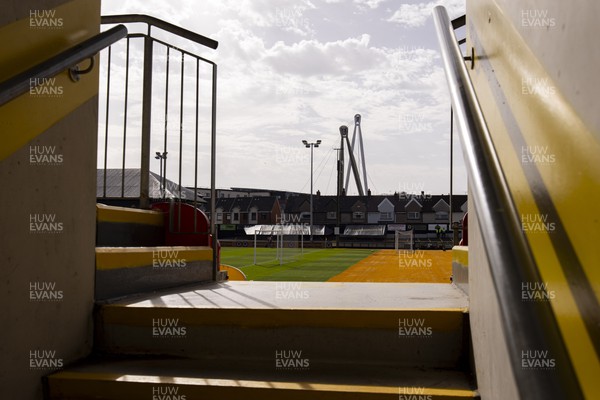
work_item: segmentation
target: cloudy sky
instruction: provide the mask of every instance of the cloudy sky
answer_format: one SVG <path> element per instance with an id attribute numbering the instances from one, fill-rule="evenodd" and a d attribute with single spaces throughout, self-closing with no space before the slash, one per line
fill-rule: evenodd
<path id="1" fill-rule="evenodd" d="M 102 0 L 102 15 L 132 13 L 149 14 L 219 41 L 218 50 L 195 49 L 218 64 L 218 134 L 217 187 L 254 187 L 308 192 L 310 188 L 310 151 L 302 145 L 301 140 L 322 140 L 322 145 L 314 153 L 315 190 L 334 195 L 336 188 L 335 161 L 340 139 L 339 125 L 348 125 L 352 135 L 354 114 L 361 114 L 369 187 L 376 194 L 422 190 L 433 194 L 449 192 L 450 103 L 431 12 L 434 5 L 445 4 L 452 18 L 464 14 L 464 0 L 439 0 L 432 2 L 416 2 L 389 0 L 231 0 L 215 1 L 182 0 Z M 459 144 L 455 137 L 455 193 L 466 193 L 466 178 Z M 177 147 L 169 138 L 169 179 L 177 180 Z M 184 184 L 193 185 L 193 157 L 183 151 Z M 154 129 L 165 124 L 154 112 L 152 150 L 162 150 L 160 136 Z M 200 164 L 200 186 L 208 186 L 206 156 Z M 131 105 L 129 118 L 135 120 L 140 116 Z M 104 98 L 100 96 L 100 119 L 103 120 Z M 152 159 L 151 170 L 159 172 L 158 162 Z M 127 143 L 135 143 L 135 133 L 131 133 Z M 179 127 L 167 130 L 177 137 Z M 109 165 L 120 157 L 110 155 Z M 172 90 L 177 90 L 177 79 L 173 79 Z M 350 185 L 350 193 L 356 193 L 355 185 Z M 158 99 L 154 105 L 160 108 L 163 103 Z M 119 80 L 115 69 L 112 80 Z M 120 58 L 116 50 L 112 58 Z M 164 55 L 157 51 L 156 58 Z"/>

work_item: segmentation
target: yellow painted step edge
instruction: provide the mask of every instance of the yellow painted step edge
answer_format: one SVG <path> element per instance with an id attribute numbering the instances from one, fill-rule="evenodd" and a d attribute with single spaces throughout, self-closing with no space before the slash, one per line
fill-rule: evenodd
<path id="1" fill-rule="evenodd" d="M 212 261 L 212 248 L 203 246 L 193 247 L 178 246 L 176 247 L 166 246 L 159 247 L 100 247 L 96 248 L 96 270 L 107 270 L 148 266 L 152 266 L 156 263 L 176 263 L 198 261 Z"/>
<path id="2" fill-rule="evenodd" d="M 100 222 L 123 223 L 140 224 L 159 226 L 164 226 L 164 214 L 160 212 L 156 211 L 122 207 L 109 206 L 102 204 L 97 204 L 97 221 Z"/>
<path id="3" fill-rule="evenodd" d="M 48 376 L 51 381 L 61 380 L 66 384 L 80 384 L 91 390 L 90 384 L 95 381 L 134 382 L 138 385 L 132 385 L 131 390 L 137 392 L 140 384 L 153 385 L 159 384 L 164 385 L 174 384 L 186 387 L 186 392 L 196 386 L 203 387 L 207 386 L 230 387 L 254 389 L 274 389 L 322 391 L 354 393 L 400 394 L 402 389 L 406 389 L 407 393 L 415 387 L 379 386 L 349 385 L 297 382 L 263 381 L 184 377 L 144 375 L 128 375 L 105 373 L 87 373 L 63 371 Z M 476 392 L 471 390 L 455 389 L 422 388 L 423 392 L 418 394 L 425 395 L 450 396 L 470 398 L 475 396 Z"/>

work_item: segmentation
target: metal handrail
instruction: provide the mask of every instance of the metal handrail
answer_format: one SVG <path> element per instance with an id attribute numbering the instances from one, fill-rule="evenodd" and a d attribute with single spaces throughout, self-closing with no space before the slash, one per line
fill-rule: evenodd
<path id="1" fill-rule="evenodd" d="M 478 210 L 478 220 L 500 308 L 503 331 L 507 343 L 512 370 L 520 397 L 526 399 L 569 398 L 582 398 L 582 393 L 549 302 L 524 302 L 521 296 L 522 284 L 529 282 L 541 282 L 540 275 L 520 223 L 517 211 L 513 201 L 472 83 L 469 76 L 448 15 L 444 7 L 436 6 L 433 12 L 453 108 L 458 122 L 463 152 L 469 173 L 471 191 Z M 542 370 L 522 369 L 522 351 L 546 350 L 555 361 L 556 369 Z"/>
<path id="2" fill-rule="evenodd" d="M 123 15 L 109 15 L 101 17 L 101 24 L 132 23 L 146 23 L 148 26 L 147 36 L 151 36 L 151 29 L 153 26 L 207 47 L 215 50 L 218 46 L 218 42 L 212 39 L 159 19 L 151 16 L 139 14 L 125 14 Z"/>
<path id="3" fill-rule="evenodd" d="M 0 106 L 29 91 L 45 79 L 51 78 L 64 71 L 71 68 L 82 61 L 93 56 L 101 50 L 111 45 L 126 36 L 128 32 L 126 27 L 121 24 L 109 30 L 96 35 L 50 58 L 8 79 L 0 84 Z"/>

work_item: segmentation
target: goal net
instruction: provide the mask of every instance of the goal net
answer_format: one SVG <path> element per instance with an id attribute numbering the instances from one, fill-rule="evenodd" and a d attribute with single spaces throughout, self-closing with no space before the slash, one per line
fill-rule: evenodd
<path id="1" fill-rule="evenodd" d="M 413 230 L 405 231 L 400 231 L 396 230 L 395 233 L 395 251 L 402 250 L 413 250 L 414 240 Z"/>
<path id="2" fill-rule="evenodd" d="M 284 264 L 299 259 L 304 253 L 304 236 L 309 234 L 308 227 L 300 225 L 279 224 L 275 225 L 259 225 L 246 229 L 246 233 L 253 236 L 254 247 L 253 256 L 253 265 L 259 265 Z"/>
<path id="3" fill-rule="evenodd" d="M 277 258 L 280 264 L 280 265 L 297 260 L 304 255 L 304 235 L 308 233 L 308 228 L 301 225 L 277 225 Z"/>

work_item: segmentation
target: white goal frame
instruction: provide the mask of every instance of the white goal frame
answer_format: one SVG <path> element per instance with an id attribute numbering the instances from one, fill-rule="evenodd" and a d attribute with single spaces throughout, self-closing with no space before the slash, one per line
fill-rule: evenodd
<path id="1" fill-rule="evenodd" d="M 414 251 L 414 234 L 413 230 L 405 231 L 396 230 L 395 233 L 395 251 L 403 250 L 407 250 Z M 400 248 L 401 238 L 401 237 L 408 238 L 408 240 L 409 248 Z M 407 242 L 402 242 L 405 243 Z"/>
<path id="2" fill-rule="evenodd" d="M 288 252 L 286 252 L 286 244 L 291 242 L 285 240 L 285 236 L 293 236 L 298 237 L 298 242 L 296 247 L 300 249 L 300 254 L 296 255 L 302 257 L 304 254 L 304 235 L 307 234 L 307 229 L 302 226 L 298 226 L 283 224 L 275 224 L 277 225 L 265 226 L 254 230 L 254 265 L 257 265 L 257 251 L 258 235 L 263 236 L 267 236 L 275 239 L 275 243 L 269 242 L 272 246 L 274 244 L 276 249 L 275 260 L 281 265 L 295 258 L 287 256 Z"/>
<path id="3" fill-rule="evenodd" d="M 286 257 L 286 244 L 291 243 L 285 240 L 285 236 L 294 236 L 299 238 L 298 246 L 300 250 L 300 254 L 298 254 L 296 249 L 296 256 L 302 257 L 304 254 L 304 228 L 292 225 L 277 225 L 277 259 L 279 260 L 280 266 L 287 262 Z M 290 251 L 289 247 L 287 250 Z M 292 258 L 288 259 L 293 259 L 293 255 Z"/>

